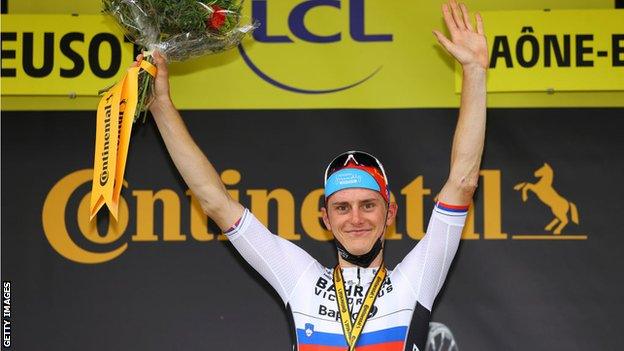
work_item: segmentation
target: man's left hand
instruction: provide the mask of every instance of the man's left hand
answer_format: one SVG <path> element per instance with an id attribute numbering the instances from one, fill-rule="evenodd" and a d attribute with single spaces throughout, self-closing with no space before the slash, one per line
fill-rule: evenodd
<path id="1" fill-rule="evenodd" d="M 456 0 L 450 0 L 449 4 L 442 4 L 442 10 L 445 22 L 451 37 L 450 40 L 437 30 L 433 31 L 439 42 L 445 49 L 461 63 L 464 68 L 477 67 L 483 69 L 487 69 L 488 65 L 488 51 L 486 39 L 483 30 L 483 21 L 479 13 L 475 14 L 476 22 L 476 29 L 474 29 L 468 16 L 468 10 L 465 4 L 458 4 Z"/>

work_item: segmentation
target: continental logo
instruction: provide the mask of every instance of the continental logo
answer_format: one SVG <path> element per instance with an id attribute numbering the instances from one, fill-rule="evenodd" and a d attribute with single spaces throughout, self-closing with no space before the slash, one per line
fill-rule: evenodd
<path id="1" fill-rule="evenodd" d="M 253 35 L 255 42 L 251 44 L 241 44 L 238 48 L 242 58 L 249 68 L 264 81 L 278 88 L 292 92 L 306 94 L 327 94 L 349 89 L 368 81 L 382 69 L 383 64 L 381 60 L 368 59 L 364 66 L 353 69 L 364 55 L 369 58 L 376 57 L 382 43 L 392 42 L 394 36 L 390 33 L 373 33 L 367 26 L 367 21 L 377 20 L 377 28 L 390 18 L 389 12 L 381 7 L 386 5 L 384 1 L 362 0 L 341 1 L 337 0 L 277 1 L 259 0 L 251 0 L 251 16 L 261 24 Z M 327 73 L 327 64 L 333 65 L 331 72 L 337 67 L 345 66 L 352 75 L 343 76 Z M 272 63 L 276 58 L 285 63 L 286 69 L 279 69 Z M 324 79 L 323 86 L 316 85 L 316 81 Z"/>
<path id="2" fill-rule="evenodd" d="M 104 144 L 103 151 L 101 155 L 102 161 L 102 169 L 100 173 L 99 181 L 101 186 L 104 186 L 108 182 L 109 176 L 108 166 L 110 142 L 110 130 L 111 108 L 111 104 L 110 100 L 114 97 L 111 94 L 106 101 L 105 109 L 104 130 Z"/>
<path id="3" fill-rule="evenodd" d="M 140 246 L 160 242 L 206 242 L 228 240 L 224 235 L 213 230 L 196 199 L 190 191 L 179 193 L 171 189 L 136 189 L 124 181 L 124 186 L 129 195 L 120 197 L 118 219 L 104 218 L 101 213 L 95 221 L 89 221 L 90 194 L 87 189 L 93 178 L 93 169 L 84 169 L 67 174 L 53 186 L 45 198 L 42 211 L 42 223 L 45 236 L 54 250 L 67 259 L 78 263 L 95 264 L 113 260 L 124 253 L 129 245 Z M 586 239 L 587 235 L 560 235 L 565 223 L 564 211 L 570 211 L 573 222 L 578 219 L 571 209 L 573 204 L 557 194 L 547 182 L 552 181 L 552 171 L 539 171 L 547 175 L 535 183 L 522 182 L 516 186 L 518 191 L 537 194 L 539 199 L 550 207 L 555 214 L 557 222 L 546 227 L 559 233 L 509 234 L 502 230 L 501 179 L 501 170 L 482 170 L 479 200 L 470 208 L 462 236 L 463 240 L 554 239 Z M 319 205 L 323 197 L 323 189 L 315 189 L 306 194 L 299 206 L 290 190 L 284 188 L 268 189 L 241 189 L 237 186 L 242 178 L 241 171 L 231 169 L 221 172 L 221 178 L 233 198 L 247 205 L 260 221 L 269 226 L 269 218 L 276 223 L 271 228 L 286 240 L 297 241 L 305 236 L 318 241 L 330 241 L 333 235 L 322 227 Z M 388 228 L 386 240 L 419 240 L 424 236 L 426 223 L 429 214 L 425 212 L 425 202 L 433 201 L 432 190 L 425 187 L 423 176 L 418 176 L 399 189 L 397 196 L 391 193 L 391 200 L 400 203 L 399 224 Z M 478 231 L 475 225 L 475 217 L 483 224 Z M 182 216 L 188 216 L 188 221 L 182 221 Z"/>
<path id="4" fill-rule="evenodd" d="M 523 238 L 528 239 L 553 239 L 557 238 L 572 239 L 586 239 L 587 235 L 561 235 L 563 229 L 569 224 L 570 220 L 575 224 L 579 224 L 579 217 L 578 210 L 575 204 L 558 193 L 553 186 L 554 171 L 549 164 L 545 163 L 541 167 L 534 172 L 534 176 L 539 179 L 535 183 L 525 182 L 521 182 L 514 186 L 514 189 L 521 192 L 521 198 L 524 203 L 529 199 L 529 192 L 532 192 L 542 204 L 549 208 L 554 217 L 544 228 L 547 231 L 551 232 L 556 236 L 524 235 L 516 235 L 515 238 L 519 239 Z"/>

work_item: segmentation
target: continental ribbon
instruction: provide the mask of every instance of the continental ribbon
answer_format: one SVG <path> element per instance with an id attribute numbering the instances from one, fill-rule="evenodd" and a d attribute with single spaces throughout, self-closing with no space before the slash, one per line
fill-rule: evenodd
<path id="1" fill-rule="evenodd" d="M 341 270 L 338 265 L 334 268 L 333 277 L 336 294 L 336 298 L 340 315 L 341 322 L 345 338 L 347 342 L 349 351 L 354 351 L 357 340 L 361 334 L 376 299 L 379 291 L 387 275 L 387 271 L 385 267 L 382 263 L 367 291 L 365 299 L 357 314 L 356 323 L 352 323 L 350 310 L 348 304 Z"/>
<path id="2" fill-rule="evenodd" d="M 131 131 L 138 98 L 138 75 L 142 69 L 154 77 L 157 71 L 155 66 L 143 59 L 138 66 L 129 68 L 121 80 L 105 92 L 98 106 L 96 128 L 96 137 L 92 189 L 90 203 L 90 219 L 93 219 L 101 207 L 106 204 L 113 217 L 117 219 L 119 199 L 123 180 Z"/>

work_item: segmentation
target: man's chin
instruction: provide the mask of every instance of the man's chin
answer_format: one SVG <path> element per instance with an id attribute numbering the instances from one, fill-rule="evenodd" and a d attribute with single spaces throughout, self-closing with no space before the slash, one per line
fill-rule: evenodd
<path id="1" fill-rule="evenodd" d="M 369 246 L 357 246 L 350 248 L 347 247 L 348 251 L 353 255 L 360 256 L 368 253 L 372 249 L 372 245 Z"/>

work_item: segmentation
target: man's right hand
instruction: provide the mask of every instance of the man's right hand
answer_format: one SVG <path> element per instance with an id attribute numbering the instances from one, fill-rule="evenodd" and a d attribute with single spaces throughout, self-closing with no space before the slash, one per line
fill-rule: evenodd
<path id="1" fill-rule="evenodd" d="M 157 74 L 155 78 L 154 84 L 153 99 L 150 108 L 154 107 L 159 107 L 164 104 L 170 105 L 171 103 L 169 80 L 167 64 L 165 57 L 158 51 L 154 51 L 152 55 L 154 59 L 154 64 L 157 68 Z"/>
<path id="2" fill-rule="evenodd" d="M 149 107 L 152 112 L 156 109 L 171 105 L 172 103 L 170 96 L 170 91 L 168 71 L 166 59 L 164 57 L 160 52 L 154 51 L 152 55 L 153 59 L 153 63 L 157 69 L 157 73 L 154 79 L 154 89 L 152 93 L 152 100 Z M 132 67 L 137 67 L 144 58 L 144 54 L 138 54 Z"/>

